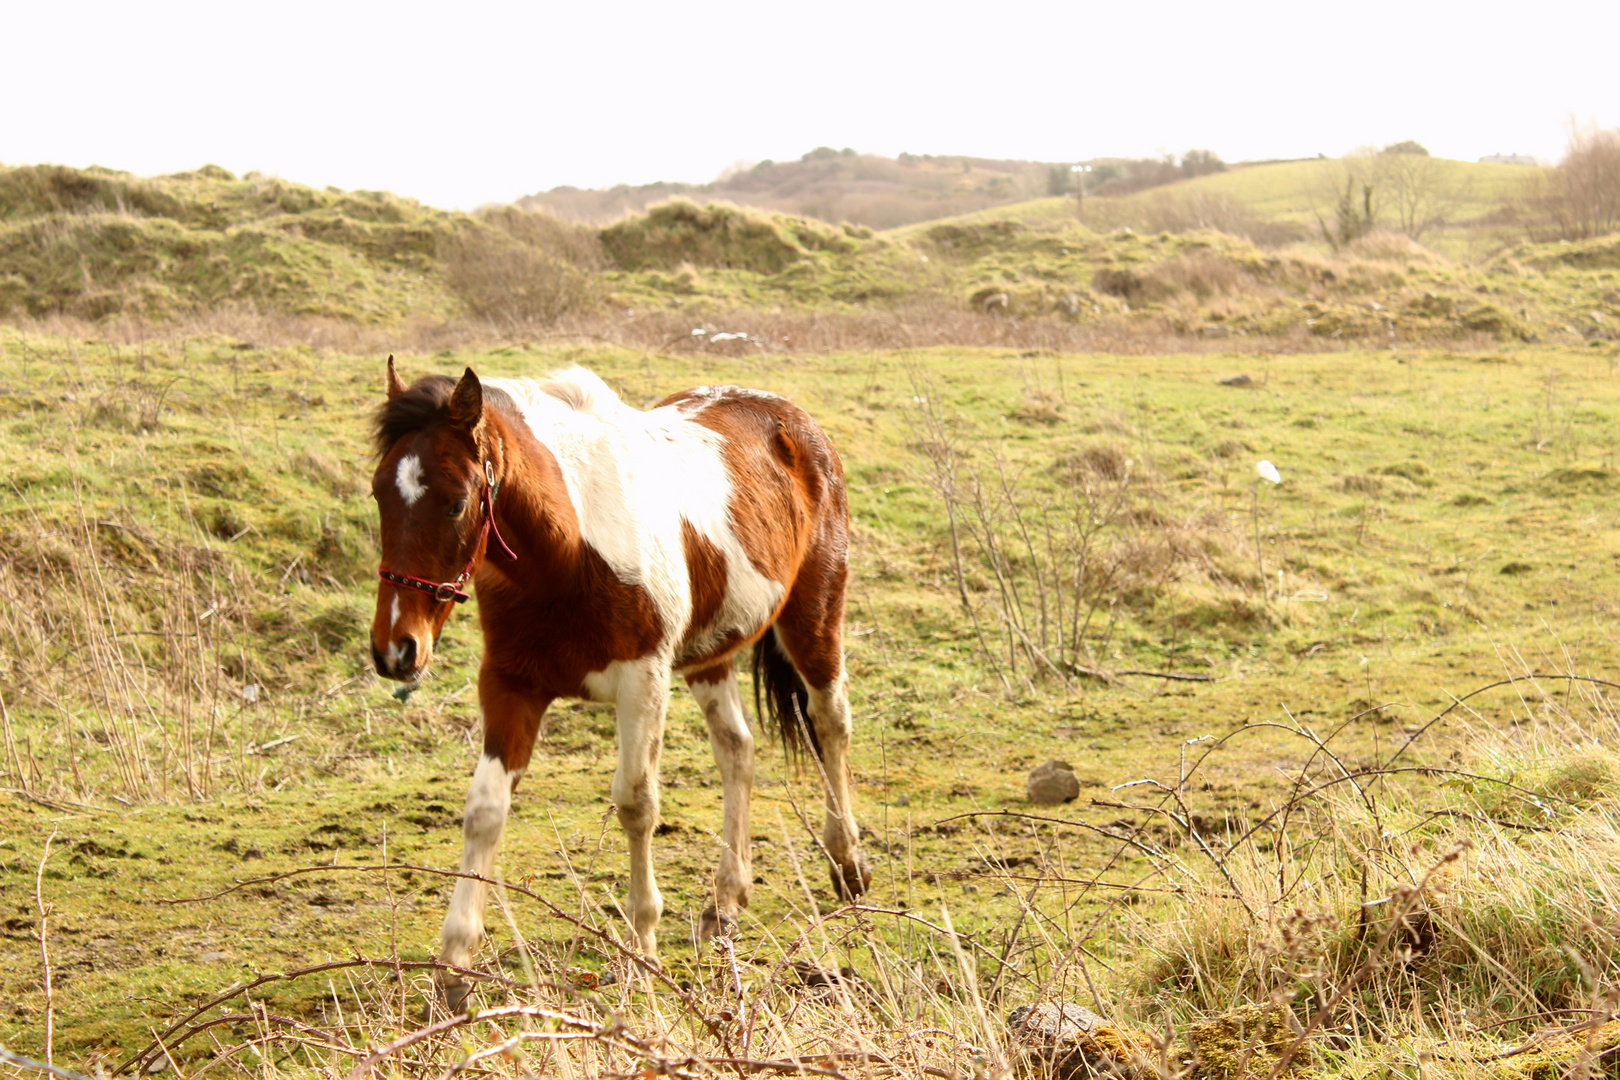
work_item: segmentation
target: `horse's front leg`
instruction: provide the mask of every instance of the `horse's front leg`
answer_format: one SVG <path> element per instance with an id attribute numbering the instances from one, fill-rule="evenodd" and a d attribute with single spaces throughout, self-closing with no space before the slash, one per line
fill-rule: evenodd
<path id="1" fill-rule="evenodd" d="M 615 663 L 606 674 L 616 706 L 619 762 L 609 791 L 626 835 L 630 866 L 630 877 L 626 911 L 640 949 L 649 957 L 656 957 L 656 927 L 662 912 L 662 899 L 657 887 L 652 862 L 651 839 L 658 820 L 660 803 L 658 769 L 669 691 L 670 669 L 668 663 L 654 659 Z"/>
<path id="2" fill-rule="evenodd" d="M 687 676 L 688 686 L 705 714 L 712 751 L 720 774 L 723 794 L 723 820 L 720 855 L 714 883 L 714 902 L 705 908 L 699 922 L 700 938 L 729 933 L 735 928 L 738 910 L 748 905 L 752 882 L 749 824 L 751 791 L 754 778 L 754 739 L 749 729 L 732 662 L 728 661 L 719 666 Z"/>
<path id="3" fill-rule="evenodd" d="M 487 667 L 480 674 L 479 692 L 484 722 L 484 746 L 468 792 L 463 819 L 464 846 L 460 864 L 461 873 L 477 876 L 458 878 L 441 931 L 440 962 L 460 967 L 469 966 L 484 932 L 483 914 L 496 854 L 510 805 L 511 794 L 528 763 L 543 714 L 550 700 L 524 693 Z M 441 972 L 440 985 L 447 1006 L 459 1011 L 471 987 L 464 978 L 450 972 Z"/>

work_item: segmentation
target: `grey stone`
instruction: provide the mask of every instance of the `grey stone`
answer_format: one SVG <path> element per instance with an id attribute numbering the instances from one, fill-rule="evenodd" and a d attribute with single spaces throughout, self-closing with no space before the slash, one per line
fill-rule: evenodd
<path id="1" fill-rule="evenodd" d="M 1054 759 L 1036 767 L 1030 774 L 1026 783 L 1026 793 L 1030 801 L 1039 804 L 1052 805 L 1071 801 L 1079 796 L 1080 784 L 1068 762 Z"/>
<path id="2" fill-rule="evenodd" d="M 1113 1024 L 1089 1009 L 1072 1003 L 1047 1003 L 1017 1007 L 1007 1016 L 1012 1045 L 1022 1072 L 1042 1080 L 1084 1080 L 1095 1077 L 1127 1077 L 1145 1080 L 1157 1074 L 1152 1066 L 1153 1040 L 1144 1033 Z"/>

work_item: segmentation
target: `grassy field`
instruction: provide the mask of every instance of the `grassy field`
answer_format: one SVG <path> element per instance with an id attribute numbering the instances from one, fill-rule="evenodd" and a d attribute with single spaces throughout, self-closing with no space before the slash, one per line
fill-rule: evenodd
<path id="1" fill-rule="evenodd" d="M 968 348 L 702 355 L 579 343 L 400 356 L 402 371 L 527 375 L 584 362 L 639 406 L 695 382 L 735 381 L 789 395 L 822 421 L 846 460 L 855 525 L 849 647 L 859 817 L 877 874 L 865 910 L 832 902 L 804 814 L 816 787 L 764 750 L 754 821 L 755 896 L 734 951 L 683 940 L 704 903 L 719 827 L 718 787 L 698 711 L 678 693 L 669 720 L 658 863 L 666 901 L 662 973 L 648 974 L 621 951 L 624 845 L 605 799 L 614 749 L 611 714 L 573 703 L 555 707 L 501 849 L 507 907 L 492 914 L 480 1019 L 422 1014 L 478 729 L 473 683 L 480 644 L 465 612 L 445 631 L 438 678 L 402 704 L 370 673 L 366 647 L 375 554 L 365 431 L 382 389 L 382 358 L 174 334 L 127 342 L 8 332 L 0 340 L 0 750 L 0 1045 L 85 1071 L 118 1066 L 261 1076 L 345 1074 L 384 1046 L 402 1074 L 470 1065 L 503 1075 L 764 1072 L 994 1077 L 1015 1054 L 1002 1018 L 1013 1005 L 1058 999 L 1099 1009 L 1166 1074 L 1240 1075 L 1283 1057 L 1331 1076 L 1535 1073 L 1599 1060 L 1619 978 L 1615 720 L 1608 683 L 1616 667 L 1620 356 L 1613 344 L 1487 350 L 1130 356 Z M 1268 1043 L 1236 1065 L 1204 1021 L 1257 1006 Z M 1025 800 L 1026 773 L 1054 757 L 1074 767 L 1080 799 L 1054 808 Z"/>

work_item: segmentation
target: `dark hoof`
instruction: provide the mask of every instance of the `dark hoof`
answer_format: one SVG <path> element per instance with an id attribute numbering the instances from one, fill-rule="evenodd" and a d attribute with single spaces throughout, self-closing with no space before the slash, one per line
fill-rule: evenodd
<path id="1" fill-rule="evenodd" d="M 441 972 L 436 982 L 440 1001 L 452 1016 L 462 1013 L 473 988 L 471 982 L 457 975 Z"/>
<path id="2" fill-rule="evenodd" d="M 853 901 L 865 893 L 870 885 L 871 877 L 871 866 L 862 855 L 856 853 L 852 864 L 848 866 L 831 865 L 831 873 L 833 888 L 839 899 L 845 901 Z"/>
<path id="3" fill-rule="evenodd" d="M 736 919 L 730 916 L 721 916 L 712 903 L 704 909 L 700 916 L 697 933 L 698 940 L 708 940 L 716 937 L 735 938 L 738 927 Z"/>

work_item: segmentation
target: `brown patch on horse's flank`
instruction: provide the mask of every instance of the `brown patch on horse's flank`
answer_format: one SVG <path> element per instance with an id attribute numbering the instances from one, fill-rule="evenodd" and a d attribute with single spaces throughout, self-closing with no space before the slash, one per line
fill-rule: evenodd
<path id="1" fill-rule="evenodd" d="M 721 454 L 734 485 L 729 512 L 733 528 L 758 573 L 792 588 L 792 570 L 809 543 L 809 521 L 795 487 L 803 488 L 798 476 L 817 469 L 794 468 L 803 452 L 789 441 L 789 434 L 802 435 L 807 419 L 799 409 L 783 399 L 761 395 L 721 398 L 692 414 L 690 420 L 725 437 Z M 814 490 L 810 490 L 810 505 L 817 505 Z"/>
<path id="2" fill-rule="evenodd" d="M 688 635 L 699 632 L 711 625 L 719 614 L 726 596 L 728 567 L 725 554 L 703 536 L 684 518 L 681 523 L 681 537 L 691 589 L 691 616 L 687 631 Z"/>
<path id="3" fill-rule="evenodd" d="M 719 684 L 724 682 L 731 676 L 733 669 L 732 664 L 728 661 L 683 676 L 689 684 Z M 705 709 L 706 715 L 718 706 L 711 702 Z"/>

